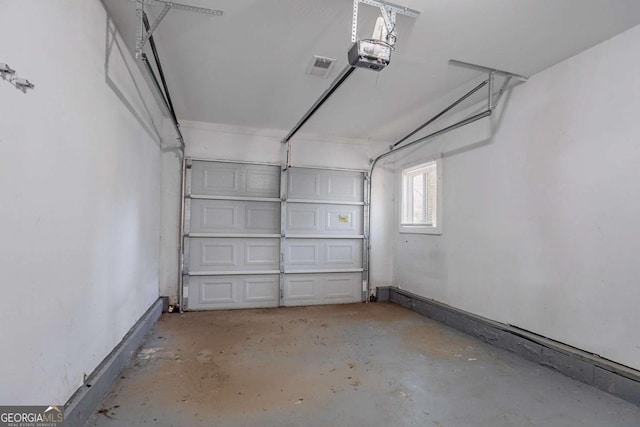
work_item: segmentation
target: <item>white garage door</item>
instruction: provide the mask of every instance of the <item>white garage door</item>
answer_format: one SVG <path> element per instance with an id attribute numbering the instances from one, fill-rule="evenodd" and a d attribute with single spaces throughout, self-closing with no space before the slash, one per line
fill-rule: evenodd
<path id="1" fill-rule="evenodd" d="M 362 297 L 363 263 L 363 243 L 364 181 L 362 173 L 355 172 L 301 168 L 289 168 L 288 175 L 285 234 L 285 271 L 283 301 L 284 305 L 302 305 L 358 302 Z"/>
<path id="2" fill-rule="evenodd" d="M 257 165 L 193 160 L 187 176 L 183 305 L 190 310 L 265 307 L 359 302 L 362 298 L 364 255 L 364 178 L 362 173 L 290 167 L 284 174 L 279 166 Z"/>
<path id="3" fill-rule="evenodd" d="M 193 161 L 188 175 L 187 208 L 185 257 L 184 306 L 189 309 L 244 308 L 278 306 L 280 293 L 280 242 L 281 232 L 280 167 L 217 162 Z"/>

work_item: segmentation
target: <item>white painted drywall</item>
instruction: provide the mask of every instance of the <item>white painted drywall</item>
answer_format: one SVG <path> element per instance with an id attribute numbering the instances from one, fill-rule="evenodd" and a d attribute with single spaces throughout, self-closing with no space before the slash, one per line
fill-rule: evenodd
<path id="1" fill-rule="evenodd" d="M 35 1 L 27 0 L 0 2 L 0 26 L 4 35 L 0 41 L 0 61 L 6 62 L 35 84 L 25 95 L 0 78 L 0 236 L 0 265 L 3 299 L 0 322 L 2 363 L 0 367 L 0 403 L 5 404 L 63 404 L 83 382 L 83 374 L 90 374 L 158 297 L 160 198 L 162 160 L 160 146 L 164 120 L 135 63 L 98 0 Z"/>
<path id="2" fill-rule="evenodd" d="M 172 305 L 178 301 L 180 237 L 181 187 L 182 156 L 175 152 L 164 152 L 162 159 L 162 203 L 161 226 L 159 291 L 161 296 L 168 296 Z"/>
<path id="3" fill-rule="evenodd" d="M 370 207 L 371 219 L 370 242 L 370 261 L 369 265 L 370 275 L 370 285 L 371 289 L 381 286 L 388 286 L 393 284 L 393 259 L 394 230 L 394 214 L 393 203 L 386 203 L 387 200 L 393 199 L 394 187 L 394 170 L 387 162 L 379 162 L 373 173 L 371 187 L 371 202 Z"/>
<path id="4" fill-rule="evenodd" d="M 199 122 L 181 121 L 181 127 L 187 144 L 186 151 L 187 157 L 208 159 L 259 162 L 282 164 L 285 154 L 285 145 L 280 143 L 288 131 L 271 129 L 260 129 Z M 300 167 L 310 166 L 368 170 L 369 161 L 376 147 L 384 143 L 342 138 L 323 138 L 319 136 L 306 134 L 302 131 L 291 139 L 291 165 Z"/>
<path id="5" fill-rule="evenodd" d="M 207 159 L 258 162 L 281 164 L 283 157 L 283 153 L 280 141 L 282 132 L 249 128 L 240 128 L 217 124 L 198 122 L 181 121 L 181 129 L 185 138 L 186 148 L 185 152 L 187 157 Z"/>
<path id="6" fill-rule="evenodd" d="M 411 154 L 411 160 L 444 151 L 444 223 L 442 236 L 402 234 L 395 231 L 394 282 L 402 288 L 494 320 L 512 324 L 640 370 L 640 311 L 637 306 L 640 300 L 640 229 L 637 222 L 640 217 L 640 62 L 640 27 L 636 27 L 536 75 L 505 98 L 499 117 L 451 133 Z M 396 211 L 396 225 L 399 200 L 386 200 Z"/>

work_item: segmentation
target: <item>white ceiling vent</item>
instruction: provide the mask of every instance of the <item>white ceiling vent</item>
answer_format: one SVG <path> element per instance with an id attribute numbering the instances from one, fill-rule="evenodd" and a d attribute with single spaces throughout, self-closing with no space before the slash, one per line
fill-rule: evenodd
<path id="1" fill-rule="evenodd" d="M 307 74 L 313 75 L 321 77 L 326 77 L 330 72 L 336 60 L 332 58 L 324 57 L 315 55 L 312 58 L 307 68 Z"/>

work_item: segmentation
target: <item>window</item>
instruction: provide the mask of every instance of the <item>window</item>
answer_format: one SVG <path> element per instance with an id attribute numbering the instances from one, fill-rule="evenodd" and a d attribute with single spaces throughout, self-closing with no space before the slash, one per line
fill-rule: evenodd
<path id="1" fill-rule="evenodd" d="M 441 234 L 441 196 L 442 190 L 441 181 L 441 159 L 437 158 L 416 166 L 410 167 L 402 170 L 401 183 L 402 191 L 400 232 L 411 233 Z"/>

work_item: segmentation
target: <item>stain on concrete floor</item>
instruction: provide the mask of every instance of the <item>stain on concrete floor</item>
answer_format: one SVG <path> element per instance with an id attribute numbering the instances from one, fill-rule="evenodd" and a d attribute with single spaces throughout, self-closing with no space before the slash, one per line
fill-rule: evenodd
<path id="1" fill-rule="evenodd" d="M 92 426 L 362 426 L 604 426 L 640 426 L 640 408 L 622 400 L 543 368 L 395 305 L 376 303 L 268 309 L 197 312 L 163 315 L 139 352 L 88 424 Z"/>

